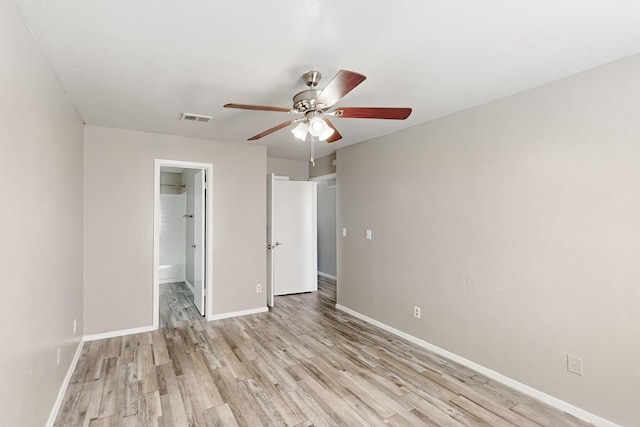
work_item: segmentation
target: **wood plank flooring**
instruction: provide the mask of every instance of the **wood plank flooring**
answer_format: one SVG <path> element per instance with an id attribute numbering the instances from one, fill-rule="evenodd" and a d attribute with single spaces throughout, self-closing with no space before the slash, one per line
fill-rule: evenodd
<path id="1" fill-rule="evenodd" d="M 66 393 L 55 426 L 177 426 L 536 426 L 584 426 L 588 424 L 495 382 L 463 366 L 454 363 L 335 309 L 335 286 L 321 278 L 318 292 L 276 298 L 277 307 L 271 312 L 205 323 L 190 301 L 191 294 L 184 284 L 162 285 L 161 290 L 161 330 L 86 343 Z"/>

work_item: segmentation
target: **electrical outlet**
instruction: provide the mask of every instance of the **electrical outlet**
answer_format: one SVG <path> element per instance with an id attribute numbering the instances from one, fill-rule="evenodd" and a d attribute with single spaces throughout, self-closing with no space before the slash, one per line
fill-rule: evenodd
<path id="1" fill-rule="evenodd" d="M 372 240 L 372 230 L 370 229 L 366 229 L 365 234 L 365 238 L 368 240 Z"/>
<path id="2" fill-rule="evenodd" d="M 346 227 L 342 227 L 342 237 L 346 237 L 347 235 L 347 229 Z"/>
<path id="3" fill-rule="evenodd" d="M 414 306 L 413 309 L 413 316 L 416 318 L 421 318 L 421 308 L 417 306 Z"/>
<path id="4" fill-rule="evenodd" d="M 61 349 L 62 348 L 58 347 L 56 353 L 56 365 L 59 365 L 61 361 Z"/>
<path id="5" fill-rule="evenodd" d="M 582 359 L 569 355 L 567 355 L 567 369 L 568 371 L 581 376 L 583 375 Z"/>
<path id="6" fill-rule="evenodd" d="M 73 324 L 73 334 L 76 335 L 77 331 L 77 319 L 74 319 Z"/>
<path id="7" fill-rule="evenodd" d="M 261 284 L 257 284 L 256 287 L 256 291 L 257 293 L 261 293 L 262 291 L 262 286 Z"/>

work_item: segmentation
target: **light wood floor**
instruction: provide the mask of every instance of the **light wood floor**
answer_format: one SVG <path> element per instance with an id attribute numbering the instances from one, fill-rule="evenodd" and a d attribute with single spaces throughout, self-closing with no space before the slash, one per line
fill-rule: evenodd
<path id="1" fill-rule="evenodd" d="M 319 292 L 277 298 L 277 307 L 267 313 L 211 322 L 202 321 L 189 299 L 191 295 L 182 283 L 161 287 L 162 329 L 152 332 L 86 343 L 70 384 L 57 420 L 57 426 L 326 426 L 438 426 L 583 426 L 588 425 L 573 417 L 520 394 L 475 372 L 440 357 L 335 309 L 335 286 L 321 280 Z"/>

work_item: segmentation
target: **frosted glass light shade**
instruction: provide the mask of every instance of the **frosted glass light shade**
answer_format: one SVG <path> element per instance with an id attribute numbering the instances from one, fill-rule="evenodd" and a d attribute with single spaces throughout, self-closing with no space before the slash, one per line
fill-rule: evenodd
<path id="1" fill-rule="evenodd" d="M 297 138 L 303 141 L 305 141 L 308 130 L 308 126 L 305 122 L 300 122 L 293 130 L 291 130 L 292 134 Z"/>
<path id="2" fill-rule="evenodd" d="M 334 133 L 334 129 L 327 125 L 325 121 L 318 117 L 315 117 L 310 120 L 308 128 L 308 132 L 313 136 L 318 137 L 318 139 L 323 141 L 330 137 Z"/>

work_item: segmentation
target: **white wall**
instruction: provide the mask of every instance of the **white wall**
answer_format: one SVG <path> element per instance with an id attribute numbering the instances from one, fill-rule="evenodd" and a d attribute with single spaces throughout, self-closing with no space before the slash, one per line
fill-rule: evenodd
<path id="1" fill-rule="evenodd" d="M 349 227 L 348 238 L 338 238 L 338 302 L 348 307 L 595 414 L 626 426 L 640 426 L 638 388 L 640 381 L 640 175 L 640 55 L 401 132 L 342 149 L 338 153 L 338 227 Z M 584 359 L 584 377 L 566 372 L 567 353 Z M 411 317 L 414 304 L 422 308 L 421 320 Z M 364 240 L 364 228 L 373 228 L 373 241 Z"/>
<path id="2" fill-rule="evenodd" d="M 159 257 L 161 265 L 176 265 L 181 266 L 181 271 L 184 275 L 184 268 L 186 261 L 186 225 L 187 219 L 182 216 L 186 214 L 186 192 L 179 194 L 160 194 L 160 227 L 159 240 L 160 252 Z"/>
<path id="3" fill-rule="evenodd" d="M 265 296 L 255 292 L 257 283 L 266 283 L 265 229 L 266 225 L 266 151 L 264 147 L 124 130 L 87 125 L 85 129 L 84 160 L 84 219 L 85 223 L 84 280 L 84 309 L 86 332 L 92 334 L 152 325 L 153 219 L 153 196 L 154 158 L 179 160 L 214 164 L 210 192 L 213 198 L 213 315 L 267 307 Z M 112 207 L 126 206 L 126 210 Z"/>
<path id="4" fill-rule="evenodd" d="M 171 278 L 161 276 L 161 283 L 166 283 L 172 281 L 183 281 L 185 277 L 187 245 L 186 224 L 189 220 L 185 216 L 188 210 L 186 201 L 187 197 L 186 190 L 183 186 L 182 173 L 168 172 L 161 169 L 160 176 L 159 251 L 159 265 L 171 265 L 177 267 L 175 274 L 170 274 Z"/>
<path id="5" fill-rule="evenodd" d="M 267 157 L 267 174 L 273 173 L 279 176 L 288 176 L 290 180 L 305 181 L 309 179 L 309 170 L 308 166 L 309 162 L 305 160 L 286 159 L 273 157 Z M 266 185 L 266 177 L 265 179 L 265 187 Z"/>
<path id="6" fill-rule="evenodd" d="M 37 47 L 13 1 L 1 1 L 0 6 L 0 156 L 3 162 L 0 173 L 4 203 L 0 209 L 0 266 L 2 273 L 2 296 L 0 303 L 0 423 L 5 426 L 40 427 L 45 425 L 82 334 L 82 123 L 50 68 Z M 74 318 L 78 320 L 78 333 L 74 336 L 72 326 Z M 56 349 L 61 348 L 61 363 L 56 365 Z"/>

